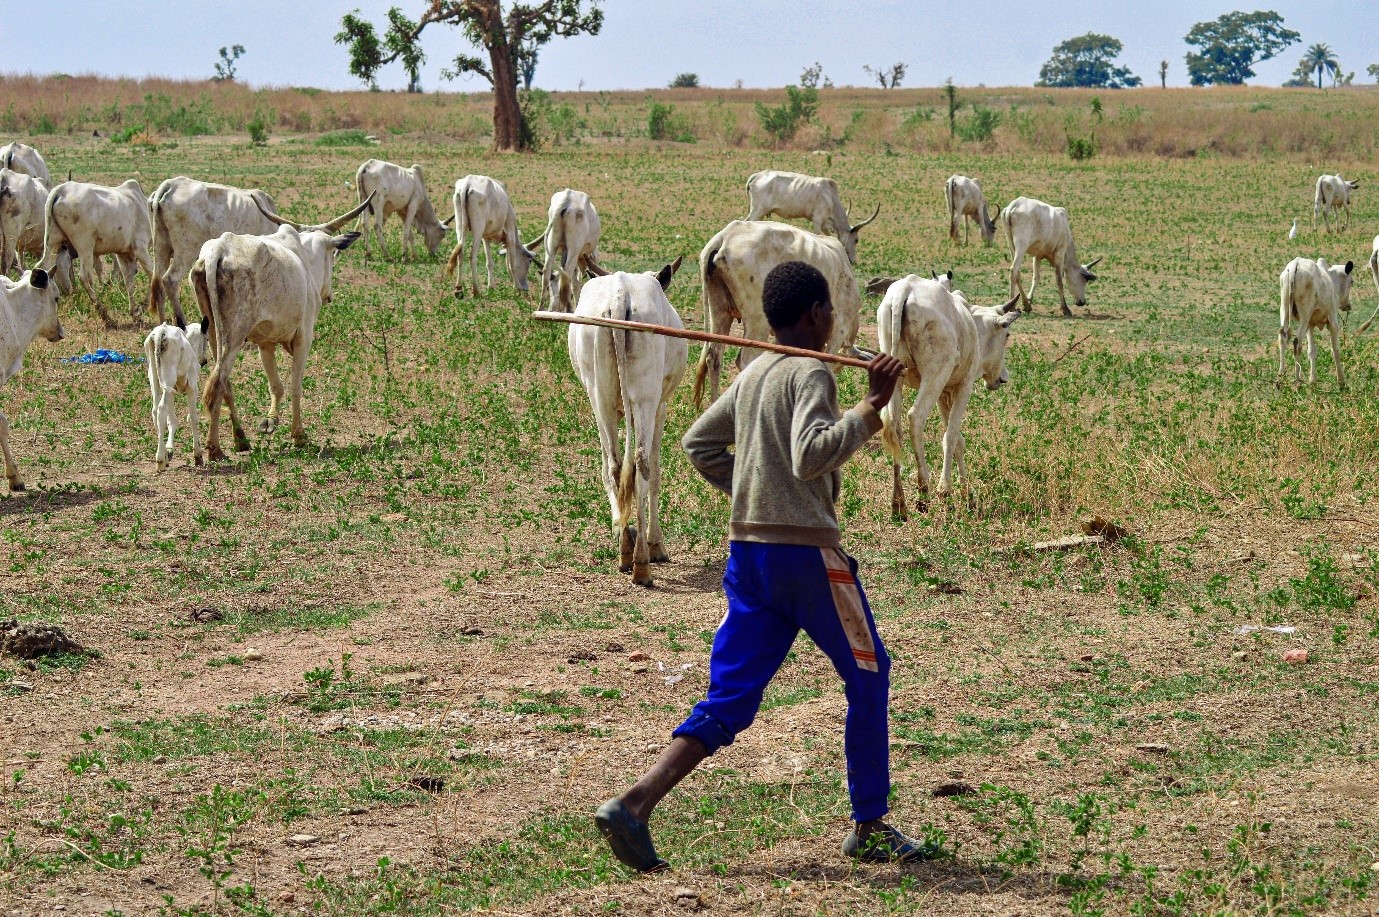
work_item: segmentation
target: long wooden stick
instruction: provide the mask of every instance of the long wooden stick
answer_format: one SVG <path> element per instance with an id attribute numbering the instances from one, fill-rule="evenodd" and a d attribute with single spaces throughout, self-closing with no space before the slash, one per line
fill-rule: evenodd
<path id="1" fill-rule="evenodd" d="M 788 346 L 772 342 L 757 341 L 738 337 L 638 322 L 539 310 L 532 313 L 532 319 L 623 329 L 708 343 L 718 343 L 735 346 L 756 348 L 785 355 L 812 357 L 818 360 L 866 369 L 870 362 L 858 358 Z"/>

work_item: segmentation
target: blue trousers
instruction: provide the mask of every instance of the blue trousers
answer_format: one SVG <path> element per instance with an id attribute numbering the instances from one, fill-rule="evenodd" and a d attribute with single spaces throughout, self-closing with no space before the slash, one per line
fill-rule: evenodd
<path id="1" fill-rule="evenodd" d="M 762 701 L 764 690 L 783 662 L 800 629 L 829 657 L 843 681 L 848 705 L 844 743 L 853 820 L 861 822 L 879 818 L 888 812 L 889 781 L 888 705 L 890 660 L 881 642 L 857 574 L 857 563 L 839 549 L 732 541 L 724 581 L 729 608 L 715 635 L 711 654 L 709 692 L 672 735 L 695 737 L 713 754 L 751 725 Z"/>

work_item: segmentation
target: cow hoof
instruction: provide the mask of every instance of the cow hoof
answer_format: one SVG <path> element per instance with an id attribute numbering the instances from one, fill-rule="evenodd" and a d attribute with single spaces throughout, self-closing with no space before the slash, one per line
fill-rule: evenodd
<path id="1" fill-rule="evenodd" d="M 22 492 L 26 490 L 26 485 L 22 480 L 16 479 L 11 479 L 9 482 L 9 487 L 11 492 Z"/>
<path id="2" fill-rule="evenodd" d="M 671 560 L 663 545 L 652 545 L 650 548 L 650 562 L 654 564 L 669 564 Z"/>
<path id="3" fill-rule="evenodd" d="M 310 439 L 304 434 L 294 434 L 293 439 L 294 446 L 298 448 L 305 448 L 310 446 Z"/>
<path id="4" fill-rule="evenodd" d="M 908 521 L 909 516 L 907 508 L 902 502 L 901 504 L 893 504 L 892 509 L 892 517 L 894 521 L 903 523 Z"/>
<path id="5" fill-rule="evenodd" d="M 1073 312 L 1068 308 L 1065 305 L 1062 309 L 1062 315 L 1065 317 L 1073 317 Z"/>
<path id="6" fill-rule="evenodd" d="M 194 464 L 197 468 L 202 466 L 206 463 L 202 454 L 197 454 L 194 458 Z"/>
<path id="7" fill-rule="evenodd" d="M 258 429 L 261 434 L 267 434 L 271 433 L 276 429 L 277 423 L 275 419 L 271 418 L 264 418 L 258 426 Z"/>
<path id="8" fill-rule="evenodd" d="M 624 561 L 620 560 L 618 568 L 619 573 L 626 574 L 633 572 L 634 564 L 629 560 Z"/>
<path id="9" fill-rule="evenodd" d="M 213 447 L 208 449 L 207 456 L 209 462 L 223 462 L 227 460 L 226 454 L 221 448 Z"/>
<path id="10" fill-rule="evenodd" d="M 168 464 L 168 460 L 166 459 L 156 460 L 156 470 L 160 473 L 167 470 Z"/>
<path id="11" fill-rule="evenodd" d="M 650 571 L 650 567 L 648 563 L 643 562 L 634 565 L 632 581 L 634 585 L 650 588 L 654 586 Z"/>
<path id="12" fill-rule="evenodd" d="M 235 451 L 240 452 L 249 452 L 252 448 L 249 439 L 236 437 L 235 442 Z"/>

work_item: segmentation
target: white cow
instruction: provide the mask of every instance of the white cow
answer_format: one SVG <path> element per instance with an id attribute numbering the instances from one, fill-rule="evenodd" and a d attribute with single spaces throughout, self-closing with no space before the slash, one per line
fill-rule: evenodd
<path id="1" fill-rule="evenodd" d="M 174 396 L 176 392 L 187 393 L 189 402 L 188 424 L 192 432 L 194 464 L 198 466 L 204 464 L 199 432 L 199 373 L 206 360 L 207 342 L 200 323 L 193 323 L 183 330 L 174 325 L 164 323 L 155 327 L 146 338 L 143 344 L 152 399 L 152 409 L 157 443 L 156 458 L 158 470 L 166 470 L 177 426 Z"/>
<path id="2" fill-rule="evenodd" d="M 7 273 L 12 269 L 23 272 L 23 255 L 40 256 L 43 250 L 44 224 L 44 207 L 49 190 L 44 182 L 27 174 L 0 167 L 0 273 Z"/>
<path id="3" fill-rule="evenodd" d="M 150 291 L 150 305 L 161 323 L 166 321 L 165 301 L 171 302 L 176 324 L 184 328 L 186 323 L 179 296 L 180 284 L 195 262 L 204 243 L 226 232 L 250 235 L 270 235 L 277 227 L 262 211 L 277 212 L 272 196 L 259 189 L 241 189 L 221 184 L 203 182 L 180 175 L 161 183 L 149 200 L 152 229 L 152 253 L 154 268 Z"/>
<path id="4" fill-rule="evenodd" d="M 493 284 L 490 243 L 498 243 L 503 246 L 511 276 L 517 289 L 524 292 L 529 289 L 528 277 L 531 264 L 538 256 L 520 241 L 515 211 L 502 183 L 486 176 L 470 175 L 456 182 L 453 200 L 454 220 L 458 241 L 447 262 L 447 274 L 453 274 L 459 264 L 460 274 L 456 281 L 455 293 L 460 296 L 463 291 L 463 267 L 460 261 L 467 234 L 471 236 L 470 262 L 473 293 L 479 296 L 477 266 L 478 249 L 482 246 L 487 274 L 487 288 L 492 290 Z"/>
<path id="5" fill-rule="evenodd" d="M 1359 187 L 1359 181 L 1347 181 L 1340 174 L 1335 175 L 1322 175 L 1317 179 L 1314 198 L 1314 229 L 1319 215 L 1324 221 L 1327 231 L 1331 232 L 1331 217 L 1334 212 L 1337 217 L 1337 230 L 1341 230 L 1341 214 L 1343 210 L 1346 230 L 1350 226 L 1350 205 L 1352 193 Z"/>
<path id="6" fill-rule="evenodd" d="M 1379 236 L 1376 236 L 1372 244 L 1372 252 L 1368 262 L 1369 267 L 1376 286 L 1376 290 L 1379 291 Z M 1364 333 L 1379 315 L 1379 307 L 1376 307 L 1376 311 L 1360 328 L 1357 334 Z"/>
<path id="7" fill-rule="evenodd" d="M 842 241 L 783 223 L 733 221 L 706 244 L 699 259 L 704 311 L 709 332 L 728 335 L 735 319 L 742 321 L 744 336 L 754 340 L 767 340 L 772 332 L 762 307 L 762 287 L 766 276 L 775 266 L 788 261 L 804 261 L 820 271 L 828 283 L 834 309 L 834 327 L 825 349 L 830 353 L 853 349 L 860 322 L 861 298 Z M 712 400 L 718 397 L 724 344 L 706 344 L 701 353 L 694 382 L 695 406 L 702 406 L 706 380 Z M 761 352 L 754 348 L 743 348 L 738 356 L 739 367 L 745 367 Z"/>
<path id="8" fill-rule="evenodd" d="M 377 238 L 383 257 L 387 257 L 386 243 L 383 236 L 383 228 L 388 215 L 399 214 L 403 222 L 402 255 L 408 258 L 411 254 L 414 224 L 420 229 L 428 253 L 434 255 L 446 235 L 446 227 L 438 217 L 427 192 L 422 167 L 416 164 L 406 168 L 384 161 L 371 159 L 358 166 L 355 179 L 359 202 L 373 196 L 372 210 L 361 217 L 359 228 L 363 233 L 366 259 L 370 253 L 370 231 Z"/>
<path id="9" fill-rule="evenodd" d="M 297 446 L 306 444 L 301 414 L 304 373 L 320 308 L 331 300 L 333 267 L 336 256 L 359 238 L 358 231 L 336 236 L 337 231 L 369 206 L 369 198 L 346 214 L 320 226 L 303 226 L 271 213 L 268 217 L 282 223 L 271 237 L 227 233 L 205 244 L 189 275 L 203 316 L 202 328 L 212 341 L 215 363 L 204 396 L 209 416 L 207 450 L 212 461 L 225 458 L 219 439 L 221 401 L 229 406 L 236 450 L 247 451 L 250 444 L 239 421 L 230 384 L 231 369 L 244 343 L 257 344 L 272 396 L 270 412 L 259 428 L 266 433 L 276 428 L 285 390 L 276 368 L 275 348 L 280 344 L 291 355 L 292 435 Z"/>
<path id="10" fill-rule="evenodd" d="M 51 342 L 59 342 L 66 336 L 57 313 L 58 292 L 55 285 L 49 282 L 49 275 L 39 268 L 26 273 L 16 283 L 0 275 L 0 386 L 22 369 L 24 354 L 32 340 L 40 335 Z M 8 419 L 0 410 L 0 447 L 3 451 L 5 470 L 11 491 L 21 491 L 26 488 L 19 474 L 10 446 Z"/>
<path id="11" fill-rule="evenodd" d="M 1339 352 L 1340 312 L 1352 309 L 1349 296 L 1352 283 L 1353 262 L 1332 266 L 1323 259 L 1315 260 L 1297 258 L 1288 264 L 1280 275 L 1281 290 L 1279 343 L 1280 347 L 1279 382 L 1283 378 L 1289 345 L 1291 341 L 1296 372 L 1295 381 L 1301 383 L 1300 351 L 1302 338 L 1306 336 L 1309 364 L 1309 383 L 1315 383 L 1317 349 L 1313 331 L 1324 326 L 1329 329 L 1332 351 L 1339 387 L 1345 389 L 1345 380 Z M 1292 325 L 1295 321 L 1298 327 L 1297 334 L 1293 334 Z"/>
<path id="12" fill-rule="evenodd" d="M 951 240 L 958 241 L 958 222 L 962 220 L 964 244 L 970 240 L 970 221 L 977 221 L 983 244 L 992 244 L 996 231 L 996 226 L 988 205 L 978 181 L 961 175 L 953 175 L 945 182 L 944 193 L 948 216 Z"/>
<path id="13" fill-rule="evenodd" d="M 80 274 L 88 295 L 107 325 L 114 325 L 104 305 L 94 292 L 94 280 L 101 278 L 103 273 L 100 255 L 112 255 L 123 278 L 133 319 L 138 318 L 142 306 L 134 299 L 133 286 L 136 264 L 153 277 L 154 269 L 150 256 L 151 226 L 148 203 L 137 180 L 131 179 L 116 187 L 69 181 L 52 188 L 45 203 L 45 241 L 40 267 L 50 271 L 57 263 L 63 246 L 70 248 L 81 265 Z"/>
<path id="14" fill-rule="evenodd" d="M 880 203 L 871 217 L 856 225 L 850 225 L 850 216 L 842 201 L 836 181 L 830 178 L 809 176 L 798 173 L 770 170 L 754 173 L 748 180 L 749 208 L 748 221 L 759 221 L 773 214 L 785 219 L 800 218 L 809 219 L 813 224 L 815 233 L 834 236 L 842 243 L 851 264 L 855 264 L 860 230 L 874 221 L 879 214 Z"/>
<path id="15" fill-rule="evenodd" d="M 548 212 L 547 230 L 532 245 L 544 238 L 546 255 L 538 301 L 538 308 L 549 294 L 557 311 L 569 312 L 578 296 L 580 288 L 580 269 L 597 262 L 601 228 L 599 216 L 588 194 L 566 188 L 553 195 Z M 552 273 L 556 277 L 556 288 L 551 290 Z"/>
<path id="16" fill-rule="evenodd" d="M 602 455 L 602 479 L 610 502 L 614 536 L 620 540 L 620 572 L 632 572 L 634 585 L 652 586 L 649 563 L 668 562 L 659 522 L 661 438 L 673 395 L 685 373 L 689 347 L 685 340 L 616 329 L 574 325 L 568 330 L 569 357 L 589 396 L 596 420 Z M 583 286 L 576 315 L 630 320 L 677 328 L 684 326 L 664 293 L 683 260 L 679 258 L 656 274 L 601 273 Z M 620 416 L 627 421 L 620 455 L 618 445 Z"/>
<path id="17" fill-rule="evenodd" d="M 999 218 L 1014 251 L 1010 274 L 1010 296 L 1014 298 L 1018 294 L 1026 311 L 1030 311 L 1032 298 L 1040 276 L 1040 260 L 1047 261 L 1053 270 L 1063 316 L 1072 316 L 1065 297 L 1065 281 L 1073 294 L 1076 306 L 1086 306 L 1086 284 L 1098 278 L 1090 270 L 1100 261 L 1100 257 L 1085 265 L 1078 262 L 1067 210 L 1031 198 L 1019 197 L 1010 203 L 1000 214 Z M 1026 253 L 1034 259 L 1034 277 L 1027 295 L 1023 289 L 1020 275 Z"/>
<path id="18" fill-rule="evenodd" d="M 942 468 L 936 491 L 944 494 L 952 487 L 954 469 L 966 484 L 962 423 L 976 382 L 982 378 L 991 391 L 1009 381 L 1005 361 L 1010 326 L 1020 317 L 1017 297 L 997 309 L 970 305 L 960 291 L 951 291 L 943 283 L 912 275 L 892 283 L 878 309 L 878 333 L 881 352 L 897 357 L 905 366 L 905 373 L 887 406 L 882 409 L 883 443 L 893 462 L 893 513 L 900 518 L 907 516 L 901 474 L 903 443 L 900 420 L 905 384 L 918 390 L 908 415 L 910 436 L 917 460 L 921 507 L 929 489 L 930 473 L 925 455 L 924 428 L 936 404 L 943 418 Z"/>
<path id="19" fill-rule="evenodd" d="M 29 175 L 40 180 L 47 186 L 51 186 L 52 182 L 48 166 L 38 150 L 17 140 L 0 148 L 0 167 L 6 168 Z"/>

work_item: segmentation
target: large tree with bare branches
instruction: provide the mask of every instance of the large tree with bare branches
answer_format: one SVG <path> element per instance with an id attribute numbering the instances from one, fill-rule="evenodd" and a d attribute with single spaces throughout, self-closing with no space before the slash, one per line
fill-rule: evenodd
<path id="1" fill-rule="evenodd" d="M 400 59 L 414 83 L 425 57 L 420 45 L 420 36 L 429 25 L 439 23 L 460 27 L 471 44 L 487 52 L 488 61 L 475 54 L 457 54 L 452 67 L 441 72 L 448 79 L 468 72 L 480 75 L 492 85 L 494 94 L 494 148 L 498 150 L 520 150 L 530 145 L 530 132 L 524 130 L 517 88 L 522 54 L 535 56 L 535 49 L 554 38 L 599 33 L 604 17 L 597 0 L 545 0 L 535 3 L 513 3 L 505 10 L 501 0 L 429 0 L 419 20 L 409 20 L 396 6 L 389 11 L 387 29 L 381 41 L 372 23 L 360 17 L 358 10 L 345 16 L 335 40 L 350 47 L 350 72 L 374 86 L 379 68 Z"/>

